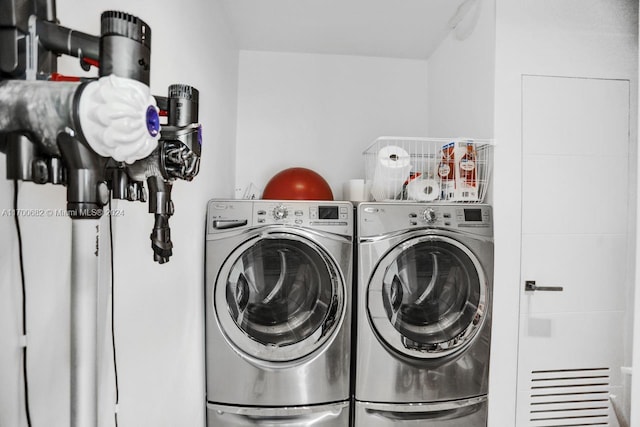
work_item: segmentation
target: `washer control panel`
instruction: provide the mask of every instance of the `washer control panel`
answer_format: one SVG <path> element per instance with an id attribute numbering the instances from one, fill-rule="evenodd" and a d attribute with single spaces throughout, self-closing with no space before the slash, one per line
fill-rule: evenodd
<path id="1" fill-rule="evenodd" d="M 451 204 L 390 203 L 364 203 L 359 206 L 358 235 L 368 237 L 416 228 L 429 228 L 452 229 L 483 235 L 492 235 L 492 211 L 490 205 Z"/>
<path id="2" fill-rule="evenodd" d="M 247 227 L 275 225 L 312 228 L 344 235 L 353 235 L 353 206 L 351 202 L 328 201 L 288 201 L 266 200 L 211 200 L 208 205 L 207 221 L 208 233 L 220 233 Z"/>
<path id="3" fill-rule="evenodd" d="M 352 223 L 351 218 L 352 205 L 334 202 L 296 202 L 286 201 L 270 203 L 267 201 L 261 201 L 261 203 L 255 205 L 254 214 L 255 223 L 260 224 L 277 224 L 307 226 L 347 226 Z"/>

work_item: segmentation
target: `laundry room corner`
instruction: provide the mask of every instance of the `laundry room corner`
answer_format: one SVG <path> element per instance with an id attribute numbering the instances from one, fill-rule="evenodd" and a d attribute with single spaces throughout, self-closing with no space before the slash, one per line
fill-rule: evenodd
<path id="1" fill-rule="evenodd" d="M 187 0 L 175 1 L 0 0 L 0 427 L 502 427 L 585 426 L 640 427 L 640 334 L 639 61 L 639 5 L 637 0 Z M 42 103 L 59 115 L 35 114 L 37 101 L 23 102 L 13 109 L 4 89 L 12 84 L 77 90 Z M 81 98 L 107 79 L 130 89 L 122 92 L 145 107 L 130 115 L 115 97 L 80 110 Z M 122 137 L 101 153 L 84 137 L 81 117 L 93 117 L 84 130 Z M 151 148 L 145 157 L 119 157 L 126 138 Z M 78 283 L 89 285 L 95 277 L 96 305 L 79 303 Z M 7 71 L 8 39 L 26 68 Z M 44 139 L 35 127 L 57 119 L 64 124 Z M 124 131 L 101 123 L 136 116 Z M 103 212 L 83 215 L 85 195 Z M 24 15 L 21 25 L 8 23 L 10 9 Z M 36 117 L 30 129 L 21 116 Z M 88 413 L 96 423 L 77 421 Z"/>

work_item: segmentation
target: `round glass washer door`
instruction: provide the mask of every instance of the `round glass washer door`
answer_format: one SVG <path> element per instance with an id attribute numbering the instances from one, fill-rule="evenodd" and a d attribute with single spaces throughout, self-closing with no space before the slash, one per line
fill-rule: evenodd
<path id="1" fill-rule="evenodd" d="M 431 235 L 412 238 L 396 246 L 381 259 L 369 283 L 367 298 L 368 313 L 372 324 L 380 339 L 393 349 L 405 355 L 422 359 L 444 357 L 466 348 L 484 322 L 487 293 L 487 284 L 480 262 L 470 250 L 459 242 L 448 237 Z"/>
<path id="2" fill-rule="evenodd" d="M 296 360 L 312 354 L 329 341 L 343 316 L 345 295 L 344 282 L 332 258 L 318 245 L 310 239 L 292 233 L 273 233 L 244 243 L 235 250 L 223 265 L 217 279 L 214 301 L 216 313 L 224 334 L 231 345 L 245 357 L 270 362 L 283 362 Z"/>

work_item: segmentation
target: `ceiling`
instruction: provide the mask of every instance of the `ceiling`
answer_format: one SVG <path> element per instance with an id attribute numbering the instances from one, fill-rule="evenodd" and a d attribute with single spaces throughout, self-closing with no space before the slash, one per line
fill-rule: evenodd
<path id="1" fill-rule="evenodd" d="M 371 56 L 418 59 L 427 59 L 449 32 L 449 22 L 465 0 L 220 0 L 228 15 L 229 22 L 237 40 L 239 49 Z"/>

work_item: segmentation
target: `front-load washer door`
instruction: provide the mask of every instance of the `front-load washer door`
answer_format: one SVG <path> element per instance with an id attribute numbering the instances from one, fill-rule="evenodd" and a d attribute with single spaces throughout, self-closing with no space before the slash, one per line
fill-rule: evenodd
<path id="1" fill-rule="evenodd" d="M 298 360 L 312 355 L 330 341 L 333 334 L 344 315 L 345 297 L 345 284 L 333 258 L 320 246 L 308 237 L 296 233 L 279 232 L 260 234 L 246 241 L 231 253 L 223 265 L 217 278 L 214 296 L 214 304 L 220 327 L 229 344 L 242 356 L 257 363 L 266 362 L 284 363 Z"/>
<path id="2" fill-rule="evenodd" d="M 461 351 L 471 342 L 484 321 L 487 302 L 487 283 L 480 262 L 468 248 L 453 238 L 437 235 L 429 235 L 411 238 L 397 245 L 385 254 L 375 269 L 368 286 L 367 303 L 369 318 L 378 337 L 393 350 L 414 358 L 427 359 L 442 357 Z"/>

